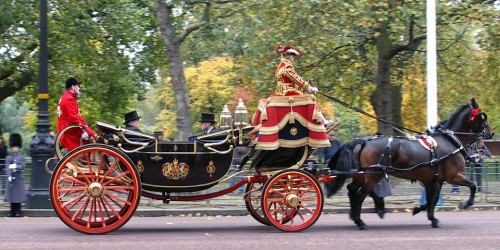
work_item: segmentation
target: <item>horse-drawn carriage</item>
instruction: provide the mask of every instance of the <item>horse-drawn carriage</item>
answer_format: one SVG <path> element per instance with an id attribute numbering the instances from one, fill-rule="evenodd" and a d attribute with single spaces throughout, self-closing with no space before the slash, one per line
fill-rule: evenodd
<path id="1" fill-rule="evenodd" d="M 123 226 L 133 215 L 142 196 L 166 202 L 203 200 L 224 195 L 238 189 L 247 183 L 243 199 L 249 212 L 257 221 L 267 225 L 272 225 L 284 231 L 298 231 L 306 229 L 315 223 L 321 214 L 323 206 L 323 196 L 320 182 L 332 180 L 331 176 L 324 174 L 313 175 L 299 168 L 312 152 L 312 148 L 306 143 L 286 148 L 281 146 L 274 150 L 258 150 L 254 143 L 237 173 L 230 174 L 235 147 L 249 143 L 245 134 L 255 133 L 255 127 L 242 120 L 249 115 L 240 110 L 234 119 L 234 125 L 214 133 L 197 136 L 189 141 L 157 141 L 154 136 L 124 129 L 118 126 L 102 121 L 96 123 L 100 136 L 94 143 L 83 145 L 65 154 L 60 147 L 60 139 L 66 131 L 73 129 L 84 129 L 78 126 L 70 126 L 60 132 L 56 138 L 56 146 L 57 164 L 52 173 L 50 188 L 51 201 L 57 214 L 64 223 L 75 230 L 89 234 L 101 234 L 110 232 Z M 196 191 L 206 190 L 231 178 L 240 178 L 239 182 L 226 189 L 211 193 L 192 195 Z M 297 119 L 295 135 L 304 137 L 304 126 Z M 289 105 L 287 112 L 293 112 L 298 107 L 311 104 L 298 103 Z M 298 101 L 304 97 L 295 97 Z"/>
<path id="2" fill-rule="evenodd" d="M 337 179 L 337 175 L 352 176 L 350 171 L 339 172 L 332 171 L 335 167 L 308 171 L 300 168 L 320 140 L 321 128 L 310 121 L 314 114 L 314 102 L 306 100 L 315 96 L 286 97 L 274 101 L 274 105 L 266 104 L 268 108 L 272 106 L 276 111 L 257 115 L 262 120 L 275 121 L 265 129 L 248 124 L 243 117 L 248 116 L 243 112 L 236 114 L 229 127 L 212 134 L 200 135 L 190 141 L 157 141 L 154 136 L 127 130 L 113 124 L 101 121 L 96 122 L 101 136 L 93 143 L 84 145 L 64 154 L 59 144 L 61 136 L 69 129 L 83 129 L 78 126 L 70 126 L 60 132 L 56 138 L 56 166 L 53 171 L 50 186 L 51 201 L 57 214 L 64 223 L 75 230 L 89 234 L 104 234 L 120 228 L 133 216 L 141 196 L 167 202 L 204 200 L 227 194 L 247 184 L 243 195 L 245 204 L 251 216 L 262 224 L 271 225 L 283 231 L 293 232 L 307 229 L 315 223 L 322 213 L 324 198 L 321 183 L 331 183 Z M 252 138 L 256 133 L 262 133 L 266 139 L 260 149 L 258 141 L 247 146 L 252 148 L 243 159 L 242 165 L 237 173 L 229 174 L 236 146 L 246 146 L 247 133 Z M 192 194 L 196 191 L 206 190 L 232 178 L 240 178 L 237 183 L 225 189 L 205 194 Z M 373 175 L 373 169 L 382 170 L 377 176 L 382 178 L 386 169 L 379 164 L 367 167 Z M 448 160 L 454 161 L 464 158 L 455 152 Z M 434 193 L 427 196 L 430 204 L 438 200 Z M 358 193 L 366 190 L 356 188 Z M 370 181 L 362 175 L 355 175 Z M 441 186 L 444 179 L 439 179 Z M 459 129 L 470 129 L 465 126 Z M 436 171 L 436 176 L 442 173 Z M 389 162 L 387 167 L 394 163 Z"/>

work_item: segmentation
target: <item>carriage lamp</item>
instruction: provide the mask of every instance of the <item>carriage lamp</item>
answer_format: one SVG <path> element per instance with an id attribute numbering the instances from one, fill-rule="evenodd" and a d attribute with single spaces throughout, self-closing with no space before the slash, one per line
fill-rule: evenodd
<path id="1" fill-rule="evenodd" d="M 244 104 L 243 100 L 240 98 L 238 102 L 238 104 L 235 109 L 234 120 L 234 125 L 237 126 L 246 126 L 248 123 L 248 112 L 247 108 Z"/>
<path id="2" fill-rule="evenodd" d="M 238 127 L 239 135 L 238 134 L 240 146 L 242 143 L 243 145 L 243 127 L 247 125 L 248 125 L 248 112 L 247 108 L 244 104 L 243 100 L 240 98 L 238 102 L 238 104 L 235 109 L 234 120 L 234 125 Z"/>
<path id="3" fill-rule="evenodd" d="M 221 113 L 219 120 L 219 127 L 222 129 L 230 128 L 232 124 L 232 117 L 231 113 L 228 108 L 227 104 L 225 104 Z"/>

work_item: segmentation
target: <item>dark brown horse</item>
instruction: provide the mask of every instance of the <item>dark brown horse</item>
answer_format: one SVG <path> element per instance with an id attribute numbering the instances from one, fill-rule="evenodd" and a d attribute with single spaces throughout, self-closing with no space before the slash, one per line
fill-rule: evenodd
<path id="1" fill-rule="evenodd" d="M 414 181 L 418 181 L 425 187 L 427 201 L 426 205 L 416 206 L 412 214 L 416 214 L 427 209 L 428 218 L 434 228 L 440 227 L 439 220 L 434 217 L 434 210 L 442 186 L 444 182 L 461 186 L 466 186 L 470 188 L 469 200 L 460 207 L 464 209 L 473 205 L 476 188 L 475 184 L 469 180 L 463 175 L 469 156 L 464 146 L 471 144 L 482 138 L 489 139 L 493 137 L 493 132 L 488 122 L 486 113 L 482 112 L 473 98 L 469 103 L 460 108 L 447 120 L 439 124 L 433 131 L 427 134 L 435 140 L 436 146 L 429 149 L 424 148 L 418 140 L 386 136 L 370 138 L 361 142 L 357 141 L 353 151 L 354 158 L 358 163 L 359 170 L 364 172 L 364 175 L 358 178 L 353 178 L 351 183 L 347 185 L 351 208 L 351 217 L 360 230 L 368 229 L 367 225 L 360 218 L 362 204 L 365 198 L 386 174 Z M 348 171 L 341 161 L 329 163 L 329 168 L 341 171 Z M 332 195 L 339 189 L 342 183 L 326 185 L 327 194 Z M 342 182 L 346 177 L 338 176 L 337 181 Z M 427 135 L 421 135 L 422 138 L 428 138 Z"/>

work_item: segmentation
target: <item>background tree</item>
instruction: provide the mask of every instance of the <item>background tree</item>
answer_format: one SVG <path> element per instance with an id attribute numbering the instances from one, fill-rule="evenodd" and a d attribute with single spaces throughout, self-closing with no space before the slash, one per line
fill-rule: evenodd
<path id="1" fill-rule="evenodd" d="M 274 71 L 279 59 L 274 50 L 277 45 L 294 45 L 305 52 L 295 63 L 299 73 L 306 79 L 314 78 L 320 90 L 393 122 L 418 130 L 424 124 L 425 110 L 425 48 L 421 40 L 425 33 L 425 1 L 380 1 L 364 0 L 354 1 L 332 0 L 233 1 L 215 0 L 119 1 L 49 1 L 49 75 L 50 113 L 54 114 L 58 99 L 63 91 L 64 80 L 71 75 L 84 81 L 81 108 L 88 122 L 92 124 L 99 119 L 121 124 L 123 113 L 136 109 L 146 117 L 145 123 L 152 131 L 160 127 L 173 133 L 178 131 L 178 120 L 187 121 L 183 126 L 187 134 L 197 123 L 178 110 L 177 100 L 191 106 L 194 102 L 183 97 L 193 98 L 189 88 L 166 88 L 163 84 L 168 77 L 181 79 L 185 68 L 201 68 L 202 61 L 217 64 L 211 59 L 228 57 L 236 66 L 231 69 L 235 75 L 227 84 L 238 93 L 248 93 L 253 102 L 247 102 L 248 108 L 253 111 L 259 98 L 267 97 L 275 88 Z M 482 108 L 488 112 L 491 123 L 496 127 L 500 126 L 499 106 L 496 102 L 498 89 L 498 8 L 493 7 L 498 1 L 467 1 L 438 2 L 438 96 L 439 116 L 443 119 L 471 97 L 476 97 Z M 38 7 L 25 0 L 19 0 L 1 6 L 0 27 L 2 34 L 0 49 L 0 98 L 16 93 L 16 104 L 36 108 L 37 53 L 38 33 L 37 27 Z M 349 137 L 380 131 L 373 119 L 357 115 L 318 95 L 319 103 L 333 115 L 340 117 L 343 122 L 341 129 Z M 164 24 L 161 14 L 169 15 L 170 29 L 159 28 Z M 26 115 L 28 127 L 34 128 L 35 115 Z M 147 95 L 155 101 L 146 105 L 138 103 Z M 173 51 L 175 60 L 160 55 Z M 55 115 L 50 117 L 52 125 L 56 125 Z M 207 110 L 216 108 L 207 103 Z M 157 10 L 162 4 L 165 12 Z M 30 79 L 27 86 L 22 79 Z M 229 98 L 234 102 L 237 94 Z M 160 96 L 162 103 L 153 97 Z"/>
<path id="2" fill-rule="evenodd" d="M 156 28 L 154 18 L 150 18 L 151 7 L 141 2 L 117 1 L 108 2 L 100 1 L 69 2 L 49 1 L 48 25 L 49 51 L 49 110 L 52 127 L 55 131 L 56 121 L 55 110 L 60 97 L 64 91 L 64 82 L 68 76 L 74 76 L 83 81 L 80 107 L 86 120 L 91 124 L 100 119 L 116 122 L 123 119 L 122 114 L 126 112 L 142 98 L 146 86 L 155 81 L 153 61 L 157 64 L 163 60 L 154 56 L 158 47 L 153 32 Z M 14 74 L 0 78 L 0 100 L 4 95 L 12 95 L 14 91 L 28 104 L 36 106 L 35 98 L 37 91 L 38 30 L 36 26 L 38 18 L 38 5 L 27 1 L 9 1 L 8 5 L 2 5 L 1 25 L 3 42 L 1 46 L 0 74 L 5 75 L 10 69 L 14 69 Z M 36 117 L 26 118 L 33 129 Z"/>
<path id="3" fill-rule="evenodd" d="M 198 67 L 188 67 L 184 70 L 191 98 L 191 108 L 196 119 L 191 125 L 191 130 L 200 132 L 200 127 L 197 121 L 201 117 L 201 113 L 214 113 L 217 118 L 222 110 L 223 106 L 231 101 L 237 92 L 235 86 L 237 82 L 237 77 L 235 69 L 237 67 L 230 57 L 219 57 L 209 60 L 200 62 Z M 176 114 L 165 110 L 160 116 L 159 121 L 164 124 L 162 129 L 167 137 L 174 137 L 176 131 L 171 127 L 172 123 L 165 123 L 165 121 L 173 120 Z M 172 88 L 169 77 L 161 89 L 165 89 L 166 95 L 162 95 L 162 100 L 169 106 L 173 106 L 169 102 L 173 97 L 174 92 L 170 90 Z M 181 139 L 186 141 L 187 137 Z"/>
<path id="4" fill-rule="evenodd" d="M 4 1 L 0 6 L 0 32 L 1 36 L 0 41 L 0 102 L 31 84 L 36 80 L 36 73 L 38 58 L 35 54 L 39 45 L 38 40 L 36 23 L 38 19 L 38 6 L 34 5 L 32 1 L 19 0 L 21 1 Z"/>
<path id="5" fill-rule="evenodd" d="M 225 0 L 218 1 L 214 0 L 208 0 L 175 1 L 155 0 L 154 2 L 156 15 L 164 44 L 166 48 L 165 52 L 169 63 L 170 76 L 175 98 L 176 110 L 177 139 L 181 139 L 186 138 L 192 134 L 191 126 L 193 122 L 190 105 L 190 98 L 184 74 L 184 70 L 183 61 L 181 55 L 181 46 L 185 40 L 192 32 L 197 30 L 210 22 L 210 15 L 213 7 L 237 1 Z"/>

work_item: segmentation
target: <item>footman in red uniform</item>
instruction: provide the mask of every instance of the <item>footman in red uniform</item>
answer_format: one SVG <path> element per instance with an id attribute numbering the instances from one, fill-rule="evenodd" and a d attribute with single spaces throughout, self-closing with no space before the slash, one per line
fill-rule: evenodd
<path id="1" fill-rule="evenodd" d="M 88 137 L 97 137 L 97 134 L 89 127 L 84 119 L 80 114 L 79 106 L 77 101 L 80 96 L 80 83 L 75 77 L 69 77 L 66 81 L 66 91 L 60 100 L 57 108 L 58 122 L 58 126 L 57 131 L 58 133 L 66 127 L 70 125 L 82 125 L 85 131 L 78 129 L 71 129 L 65 132 L 61 139 L 61 144 L 69 151 L 81 145 L 81 143 L 88 143 L 90 138 Z"/>

